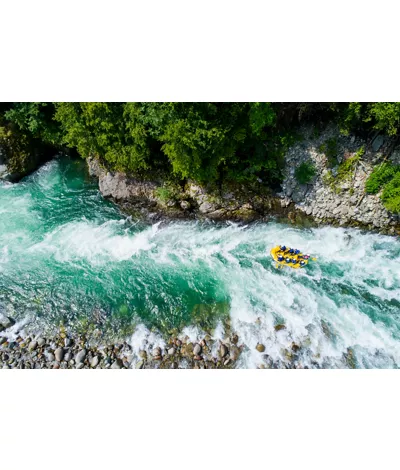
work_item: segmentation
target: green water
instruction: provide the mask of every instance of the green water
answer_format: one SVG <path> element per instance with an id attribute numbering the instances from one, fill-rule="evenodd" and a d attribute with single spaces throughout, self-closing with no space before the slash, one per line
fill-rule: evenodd
<path id="1" fill-rule="evenodd" d="M 302 345 L 302 360 L 307 366 L 346 367 L 345 352 L 352 347 L 356 367 L 397 367 L 400 363 L 400 242 L 394 238 L 335 228 L 303 230 L 275 223 L 249 225 L 178 222 L 144 225 L 125 217 L 114 205 L 101 197 L 94 182 L 87 177 L 82 161 L 60 160 L 51 162 L 18 184 L 0 183 L 0 311 L 42 328 L 63 324 L 70 329 L 86 328 L 90 325 L 118 336 L 132 336 L 133 344 L 153 329 L 153 335 L 176 328 L 195 338 L 202 330 L 209 329 L 216 338 L 222 337 L 227 319 L 248 348 L 242 359 L 242 367 L 254 367 L 261 359 L 254 346 L 261 341 L 272 358 L 285 362 L 284 349 L 293 342 Z M 277 270 L 268 254 L 271 247 L 278 243 L 300 248 L 318 257 L 317 262 L 302 270 Z M 276 332 L 274 326 L 279 323 L 285 324 L 286 329 Z"/>

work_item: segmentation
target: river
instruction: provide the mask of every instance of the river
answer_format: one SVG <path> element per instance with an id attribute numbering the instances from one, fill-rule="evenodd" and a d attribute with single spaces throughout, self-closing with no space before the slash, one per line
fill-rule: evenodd
<path id="1" fill-rule="evenodd" d="M 262 355 L 254 348 L 258 342 L 264 345 L 266 354 L 283 365 L 288 361 L 288 351 L 293 343 L 300 347 L 298 354 L 303 365 L 313 367 L 397 368 L 400 364 L 400 243 L 398 239 L 357 230 L 330 227 L 307 229 L 276 223 L 243 225 L 231 223 L 174 222 L 146 225 L 123 215 L 116 206 L 102 197 L 95 182 L 88 177 L 83 161 L 60 158 L 50 162 L 18 184 L 0 183 L 0 313 L 11 315 L 31 328 L 50 329 L 64 325 L 72 330 L 93 327 L 97 334 L 128 338 L 133 342 L 141 341 L 144 335 L 154 334 L 162 343 L 164 333 L 178 330 L 194 339 L 206 330 L 216 338 L 222 337 L 228 324 L 246 346 L 238 367 L 257 367 Z M 271 247 L 281 243 L 298 248 L 318 258 L 303 270 L 277 269 L 269 254 Z"/>

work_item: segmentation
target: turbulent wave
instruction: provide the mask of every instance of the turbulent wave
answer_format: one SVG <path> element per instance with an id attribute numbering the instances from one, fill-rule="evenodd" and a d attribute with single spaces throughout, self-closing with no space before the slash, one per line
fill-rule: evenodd
<path id="1" fill-rule="evenodd" d="M 210 330 L 215 338 L 222 338 L 228 321 L 246 347 L 238 365 L 244 367 L 257 367 L 263 356 L 254 348 L 259 343 L 265 344 L 265 353 L 275 361 L 286 364 L 291 343 L 299 345 L 302 364 L 308 367 L 347 367 L 346 356 L 351 349 L 354 367 L 399 367 L 400 360 L 400 242 L 394 238 L 342 228 L 299 229 L 276 223 L 250 225 L 180 222 L 143 226 L 125 217 L 110 203 L 101 198 L 95 185 L 87 179 L 80 163 L 60 160 L 51 162 L 18 185 L 0 184 L 0 308 L 21 318 L 29 317 L 40 323 L 77 325 L 87 320 L 96 323 L 98 328 L 113 330 L 115 334 L 132 334 L 132 344 L 138 348 L 144 341 L 162 344 L 162 333 L 176 328 L 194 339 L 205 329 Z M 304 270 L 276 269 L 269 255 L 270 248 L 278 243 L 298 247 L 319 259 Z M 285 326 L 276 331 L 277 324 Z"/>

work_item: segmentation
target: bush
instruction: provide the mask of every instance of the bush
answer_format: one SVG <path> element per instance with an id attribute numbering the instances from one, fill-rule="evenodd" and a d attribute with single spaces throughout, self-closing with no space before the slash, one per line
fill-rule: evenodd
<path id="1" fill-rule="evenodd" d="M 335 166 L 337 163 L 338 146 L 337 142 L 337 138 L 334 137 L 329 139 L 320 146 L 318 150 L 326 155 L 328 160 L 328 166 L 331 167 Z"/>
<path id="2" fill-rule="evenodd" d="M 357 164 L 365 151 L 364 147 L 361 147 L 355 154 L 354 156 L 347 159 L 339 165 L 338 170 L 337 178 L 338 182 L 342 182 L 351 178 L 353 174 Z"/>
<path id="3" fill-rule="evenodd" d="M 392 179 L 386 185 L 383 191 L 381 198 L 387 210 L 388 210 L 394 213 L 400 213 L 400 171 L 398 171 Z"/>
<path id="4" fill-rule="evenodd" d="M 366 182 L 366 186 L 365 186 L 367 194 L 375 194 L 387 183 L 391 180 L 398 170 L 395 166 L 389 163 L 383 163 L 375 168 L 369 177 Z"/>
<path id="5" fill-rule="evenodd" d="M 300 184 L 306 184 L 310 182 L 312 180 L 316 173 L 316 169 L 313 163 L 309 162 L 304 162 L 298 166 L 295 172 L 295 176 L 297 180 Z"/>

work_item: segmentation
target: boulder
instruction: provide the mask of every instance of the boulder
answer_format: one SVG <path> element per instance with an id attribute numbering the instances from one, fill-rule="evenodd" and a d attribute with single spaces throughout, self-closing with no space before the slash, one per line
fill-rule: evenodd
<path id="1" fill-rule="evenodd" d="M 54 355 L 57 362 L 61 362 L 63 360 L 64 354 L 64 350 L 61 348 L 57 348 L 55 351 Z"/>
<path id="2" fill-rule="evenodd" d="M 86 349 L 83 349 L 77 353 L 75 357 L 75 362 L 77 363 L 81 363 L 85 360 L 87 353 Z"/>

